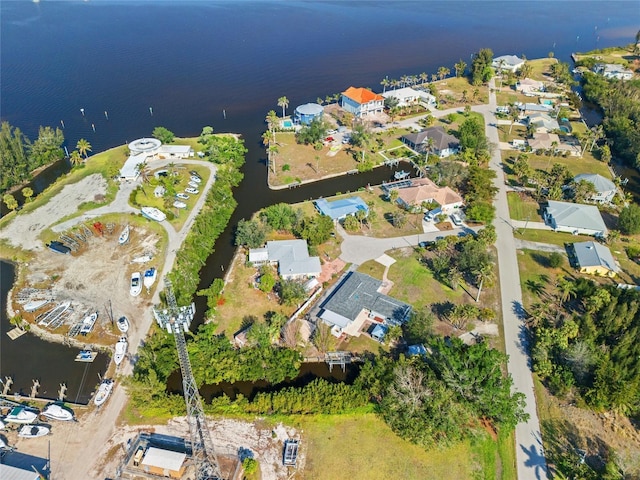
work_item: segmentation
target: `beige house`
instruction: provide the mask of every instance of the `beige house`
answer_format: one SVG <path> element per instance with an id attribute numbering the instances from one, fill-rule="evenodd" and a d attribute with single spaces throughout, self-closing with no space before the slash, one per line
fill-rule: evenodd
<path id="1" fill-rule="evenodd" d="M 439 187 L 434 182 L 426 178 L 412 180 L 412 186 L 398 189 L 398 203 L 406 208 L 419 207 L 427 204 L 430 211 L 439 206 L 444 214 L 448 214 L 459 208 L 463 205 L 463 198 L 449 187 Z"/>

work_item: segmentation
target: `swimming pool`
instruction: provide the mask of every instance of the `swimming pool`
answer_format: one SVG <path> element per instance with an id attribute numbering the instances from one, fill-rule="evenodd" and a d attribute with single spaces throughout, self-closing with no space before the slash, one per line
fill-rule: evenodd
<path id="1" fill-rule="evenodd" d="M 541 102 L 545 105 L 553 105 L 553 101 L 551 100 L 544 100 Z"/>
<path id="2" fill-rule="evenodd" d="M 289 120 L 284 120 L 283 123 L 283 127 L 286 128 L 293 128 L 293 123 Z"/>

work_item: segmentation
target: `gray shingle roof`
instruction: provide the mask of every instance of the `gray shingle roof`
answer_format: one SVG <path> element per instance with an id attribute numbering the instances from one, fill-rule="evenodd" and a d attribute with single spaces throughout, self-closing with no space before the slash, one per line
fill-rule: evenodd
<path id="1" fill-rule="evenodd" d="M 411 309 L 410 305 L 378 292 L 382 282 L 370 276 L 356 272 L 350 272 L 321 307 L 330 314 L 326 315 L 322 314 L 321 317 L 331 321 L 335 314 L 352 322 L 364 308 L 384 316 L 386 323 L 393 324 L 403 323 Z"/>
<path id="2" fill-rule="evenodd" d="M 596 188 L 596 192 L 600 193 L 605 192 L 615 191 L 616 187 L 614 183 L 606 178 L 598 174 L 578 174 L 574 179 L 575 182 L 579 182 L 581 180 L 585 180 L 593 184 Z"/>
<path id="3" fill-rule="evenodd" d="M 267 242 L 267 246 L 269 261 L 277 261 L 280 275 L 303 275 L 320 274 L 321 268 L 319 257 L 309 257 L 307 244 L 306 240 L 295 239 L 297 240 L 287 240 L 271 241 Z"/>
<path id="4" fill-rule="evenodd" d="M 573 247 L 580 267 L 594 267 L 601 266 L 615 272 L 620 271 L 609 249 L 606 247 L 596 242 L 589 241 L 587 242 L 574 243 Z"/>
<path id="5" fill-rule="evenodd" d="M 592 205 L 587 205 L 574 203 L 554 201 L 549 200 L 546 210 L 548 215 L 552 216 L 557 226 L 585 229 L 588 229 L 596 231 L 607 232 L 607 228 L 597 207 Z"/>
<path id="6" fill-rule="evenodd" d="M 454 149 L 460 147 L 460 142 L 456 137 L 445 132 L 443 128 L 439 126 L 432 127 L 417 133 L 404 135 L 404 138 L 416 145 L 418 145 L 424 142 L 426 138 L 430 138 L 434 141 L 433 146 L 436 151 L 440 151 L 449 148 Z"/>

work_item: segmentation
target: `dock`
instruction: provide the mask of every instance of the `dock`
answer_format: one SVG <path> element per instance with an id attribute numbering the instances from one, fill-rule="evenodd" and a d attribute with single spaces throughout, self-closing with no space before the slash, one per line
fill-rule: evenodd
<path id="1" fill-rule="evenodd" d="M 94 361 L 98 354 L 98 352 L 86 350 L 81 350 L 75 358 L 74 361 L 78 362 L 82 362 L 91 363 Z"/>
<path id="2" fill-rule="evenodd" d="M 15 327 L 15 328 L 7 332 L 7 334 L 11 340 L 14 340 L 27 333 L 27 331 L 19 327 Z"/>
<path id="3" fill-rule="evenodd" d="M 303 361 L 307 363 L 327 363 L 329 367 L 329 371 L 332 371 L 333 366 L 337 365 L 341 366 L 342 370 L 345 370 L 347 364 L 355 363 L 359 363 L 363 361 L 363 358 L 351 352 L 345 351 L 334 351 L 332 352 L 328 352 L 323 356 L 312 356 L 304 357 Z"/>
<path id="4" fill-rule="evenodd" d="M 298 440 L 289 439 L 284 442 L 283 463 L 284 466 L 291 466 L 295 467 L 296 466 L 298 450 L 299 443 Z"/>

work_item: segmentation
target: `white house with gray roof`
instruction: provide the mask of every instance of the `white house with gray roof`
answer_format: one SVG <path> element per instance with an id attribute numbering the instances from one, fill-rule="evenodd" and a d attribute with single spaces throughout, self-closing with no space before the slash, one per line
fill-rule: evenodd
<path id="1" fill-rule="evenodd" d="M 574 182 L 579 183 L 582 179 L 594 185 L 596 192 L 593 196 L 588 199 L 591 201 L 601 203 L 608 203 L 612 201 L 617 191 L 616 185 L 610 180 L 598 174 L 579 174 L 574 178 Z"/>
<path id="2" fill-rule="evenodd" d="M 492 67 L 500 71 L 507 71 L 516 72 L 525 64 L 525 60 L 520 58 L 515 55 L 502 55 L 494 58 L 492 62 Z"/>
<path id="3" fill-rule="evenodd" d="M 606 237 L 608 231 L 597 206 L 574 203 L 549 200 L 544 213 L 544 221 L 556 231 L 578 234 L 589 235 L 597 237 Z"/>
<path id="4" fill-rule="evenodd" d="M 280 240 L 267 242 L 266 248 L 250 249 L 249 254 L 249 261 L 253 264 L 257 265 L 269 263 L 278 265 L 278 272 L 281 278 L 285 280 L 300 279 L 305 279 L 319 276 L 321 272 L 321 266 L 319 257 L 310 257 L 308 253 L 308 248 L 306 240 L 296 239 L 291 240 Z"/>
<path id="5" fill-rule="evenodd" d="M 572 245 L 577 265 L 581 273 L 613 277 L 617 274 L 620 270 L 609 248 L 597 242 L 591 241 L 576 243 Z"/>
<path id="6" fill-rule="evenodd" d="M 436 97 L 429 93 L 411 88 L 412 87 L 405 87 L 399 89 L 389 90 L 381 94 L 385 99 L 393 97 L 398 100 L 398 107 L 404 107 L 422 103 L 431 106 L 436 105 Z"/>
<path id="7" fill-rule="evenodd" d="M 348 272 L 326 300 L 320 306 L 319 318 L 339 332 L 343 332 L 354 335 L 359 333 L 351 328 L 354 323 L 358 321 L 362 323 L 366 320 L 379 325 L 401 325 L 407 321 L 412 310 L 412 306 L 379 292 L 382 286 L 382 282 L 368 275 L 357 272 Z"/>

